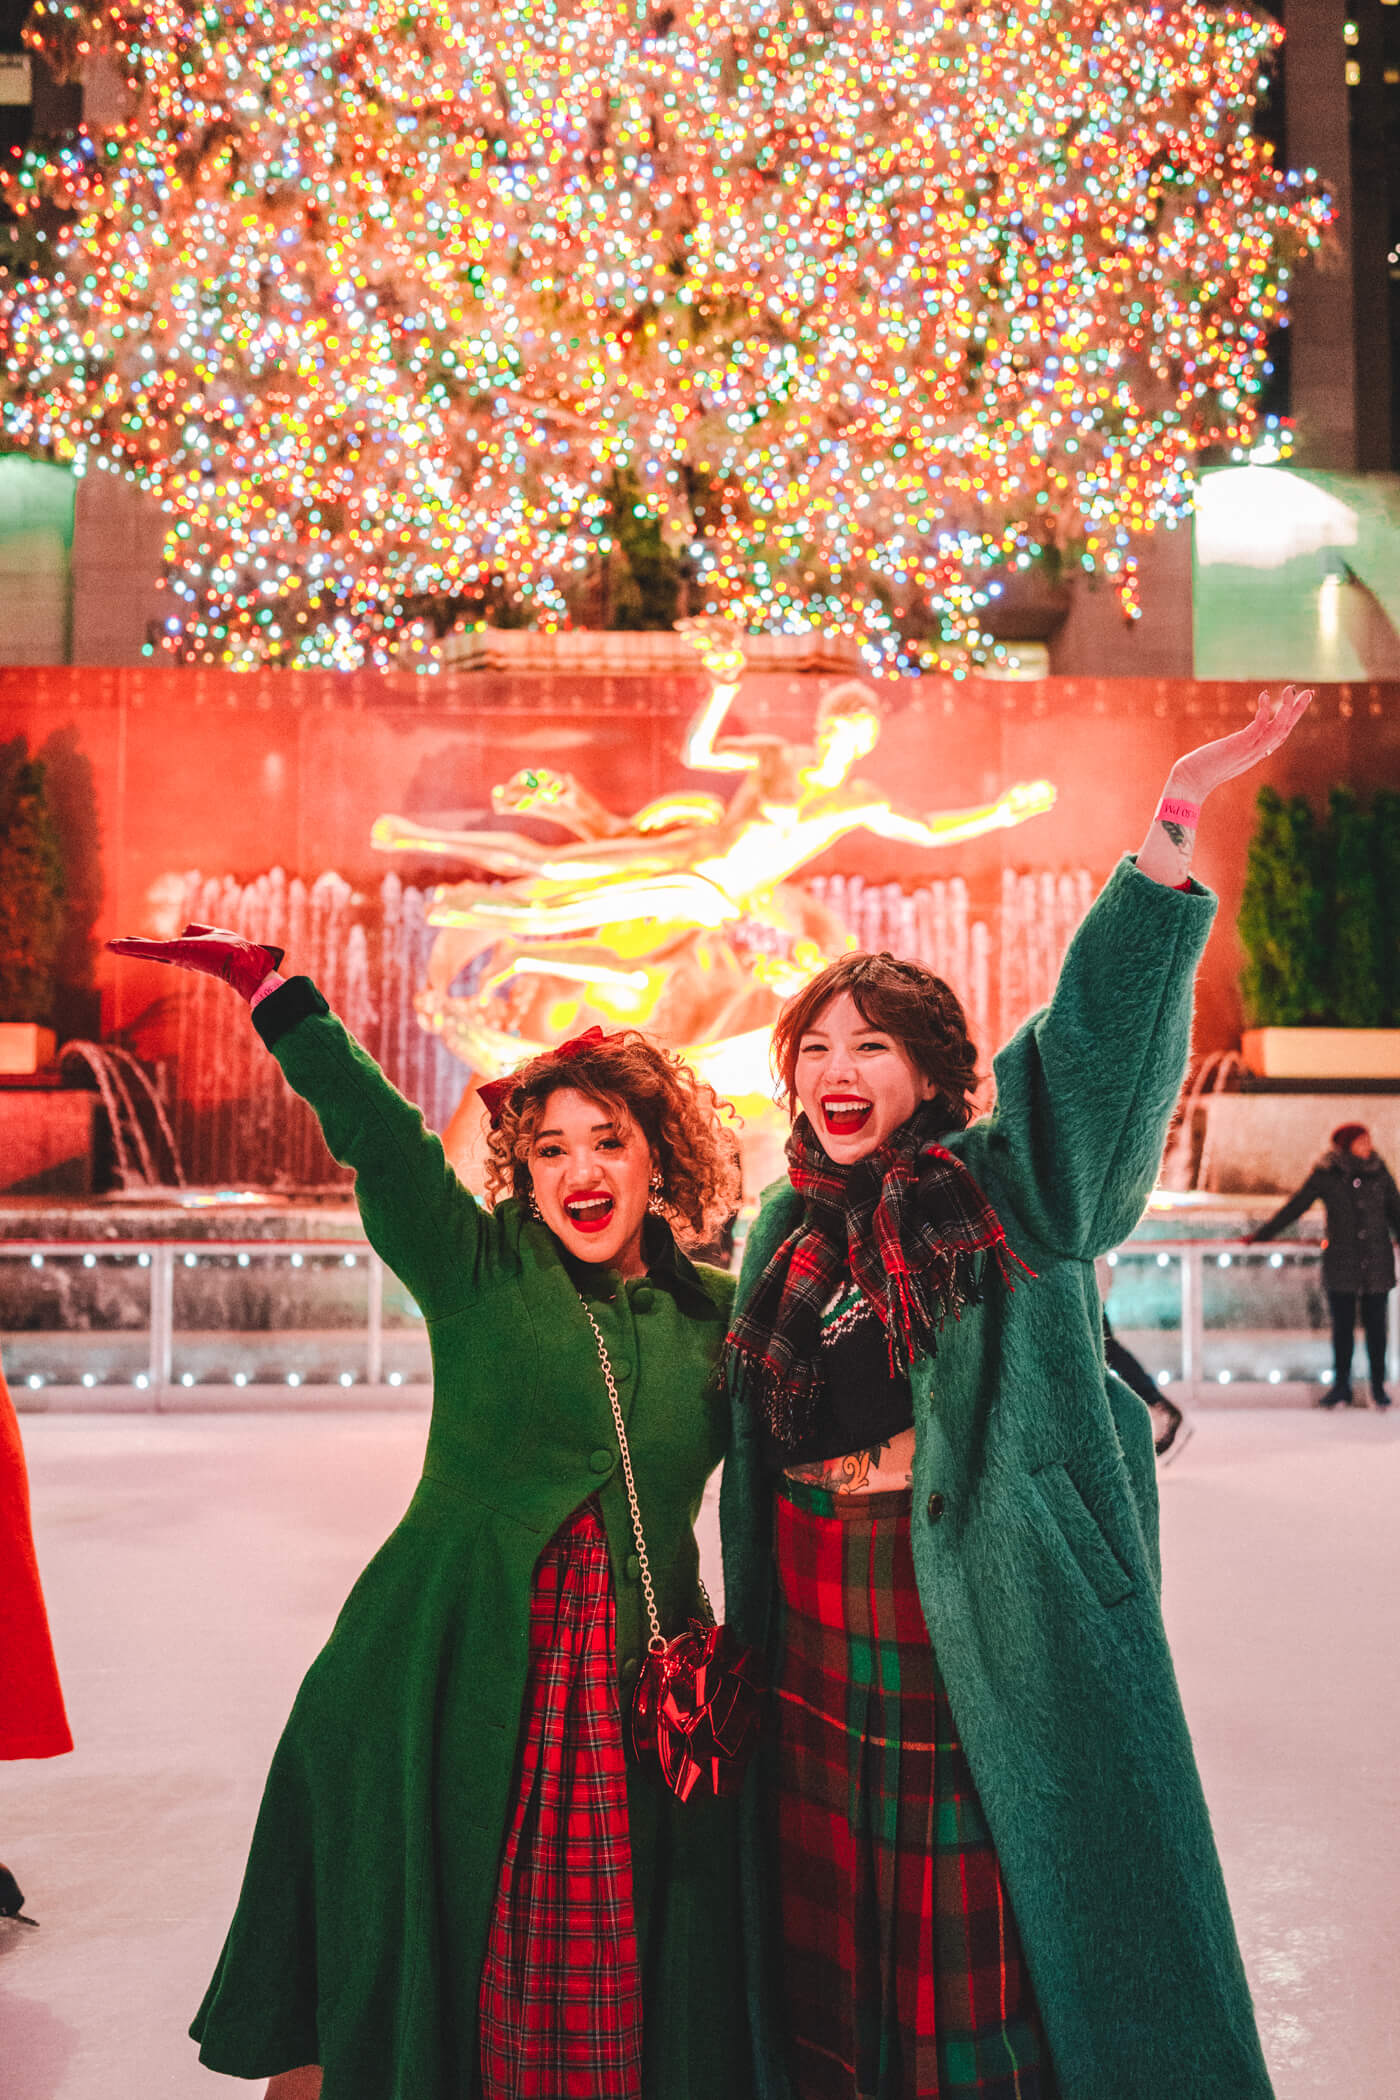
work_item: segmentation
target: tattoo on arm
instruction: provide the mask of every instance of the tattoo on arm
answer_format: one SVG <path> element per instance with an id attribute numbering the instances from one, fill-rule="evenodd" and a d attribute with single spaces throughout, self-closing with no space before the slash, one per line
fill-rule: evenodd
<path id="1" fill-rule="evenodd" d="M 1188 876 L 1195 843 L 1195 830 L 1172 820 L 1158 819 L 1160 828 L 1165 833 L 1175 851 L 1183 881 Z"/>

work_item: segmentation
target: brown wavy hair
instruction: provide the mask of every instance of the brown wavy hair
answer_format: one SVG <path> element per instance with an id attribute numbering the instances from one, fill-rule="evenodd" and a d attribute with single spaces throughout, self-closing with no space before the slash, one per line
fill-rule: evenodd
<path id="1" fill-rule="evenodd" d="M 564 1061 L 546 1052 L 521 1066 L 488 1140 L 486 1194 L 491 1205 L 510 1195 L 526 1202 L 533 1190 L 528 1157 L 546 1102 L 555 1091 L 572 1087 L 605 1108 L 621 1133 L 635 1124 L 651 1146 L 662 1180 L 660 1201 L 702 1238 L 723 1223 L 738 1202 L 737 1142 L 720 1117 L 734 1113 L 680 1059 L 632 1028 L 615 1032 Z"/>
<path id="2" fill-rule="evenodd" d="M 844 956 L 816 976 L 782 1010 L 774 1027 L 771 1052 L 773 1069 L 790 1114 L 797 1113 L 796 1066 L 801 1037 L 812 1031 L 826 1005 L 848 992 L 865 1024 L 892 1037 L 937 1089 L 936 1098 L 949 1128 L 963 1129 L 974 1114 L 971 1096 L 977 1084 L 977 1050 L 969 1035 L 965 1010 L 950 985 L 918 963 L 900 960 L 884 950 L 878 953 L 856 952 Z"/>

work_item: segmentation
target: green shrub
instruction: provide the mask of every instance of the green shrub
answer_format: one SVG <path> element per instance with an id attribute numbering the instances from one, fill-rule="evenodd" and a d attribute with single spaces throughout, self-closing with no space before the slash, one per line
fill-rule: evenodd
<path id="1" fill-rule="evenodd" d="M 30 759 L 23 737 L 0 746 L 0 1020 L 49 1022 L 55 989 L 55 964 L 63 929 L 63 880 L 60 848 L 45 796 L 43 765 Z"/>
<path id="2" fill-rule="evenodd" d="M 1249 1024 L 1263 1026 L 1400 1027 L 1400 792 L 1379 789 L 1367 811 L 1351 788 L 1338 785 L 1329 794 L 1326 824 L 1319 828 L 1304 797 L 1285 802 L 1271 787 L 1260 789 L 1238 928 L 1247 958 L 1240 985 Z"/>
<path id="3" fill-rule="evenodd" d="M 1321 845 L 1310 807 L 1301 795 L 1286 803 L 1273 788 L 1265 787 L 1259 791 L 1257 828 L 1250 845 L 1238 925 L 1247 960 L 1242 976 L 1242 992 L 1248 1021 L 1255 1026 L 1299 1026 L 1322 1021 L 1326 998 L 1323 976 L 1324 871 Z"/>
<path id="4" fill-rule="evenodd" d="M 1372 805 L 1373 860 L 1376 895 L 1376 970 L 1380 997 L 1381 1025 L 1400 1026 L 1400 792 L 1384 788 L 1375 794 Z"/>
<path id="5" fill-rule="evenodd" d="M 1353 791 L 1339 785 L 1329 794 L 1327 839 L 1328 859 L 1326 1006 L 1335 1025 L 1346 1027 L 1375 1027 L 1383 1024 L 1383 1006 L 1378 970 L 1378 911 L 1373 814 L 1362 810 Z"/>

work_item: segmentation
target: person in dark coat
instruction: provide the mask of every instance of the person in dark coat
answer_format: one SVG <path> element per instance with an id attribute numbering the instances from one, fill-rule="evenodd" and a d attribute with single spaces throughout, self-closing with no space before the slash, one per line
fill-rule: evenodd
<path id="1" fill-rule="evenodd" d="M 1303 1184 L 1272 1217 L 1247 1237 L 1248 1245 L 1269 1241 L 1320 1200 L 1327 1216 L 1322 1270 L 1330 1307 L 1334 1363 L 1332 1387 L 1320 1397 L 1319 1405 L 1331 1407 L 1352 1402 L 1351 1370 L 1358 1301 L 1367 1350 L 1374 1404 L 1381 1409 L 1391 1405 L 1385 1386 L 1387 1299 L 1396 1279 L 1392 1234 L 1400 1237 L 1400 1193 L 1388 1168 L 1374 1149 L 1366 1126 L 1349 1122 L 1332 1131 L 1330 1146 Z"/>

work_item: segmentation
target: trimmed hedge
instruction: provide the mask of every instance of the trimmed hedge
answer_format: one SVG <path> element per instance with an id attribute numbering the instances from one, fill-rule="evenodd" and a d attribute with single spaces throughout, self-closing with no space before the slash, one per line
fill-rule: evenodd
<path id="1" fill-rule="evenodd" d="M 1238 924 L 1247 957 L 1240 987 L 1249 1026 L 1400 1027 L 1400 793 L 1378 790 L 1367 810 L 1349 787 L 1331 790 L 1325 822 L 1319 826 L 1305 797 L 1285 801 L 1270 787 L 1260 789 Z"/>
<path id="2" fill-rule="evenodd" d="M 26 740 L 22 737 L 0 746 L 0 1021 L 31 1021 L 46 1024 L 51 1019 L 55 987 L 55 967 L 63 929 L 63 868 L 59 842 L 45 796 L 43 764 L 29 758 Z"/>

